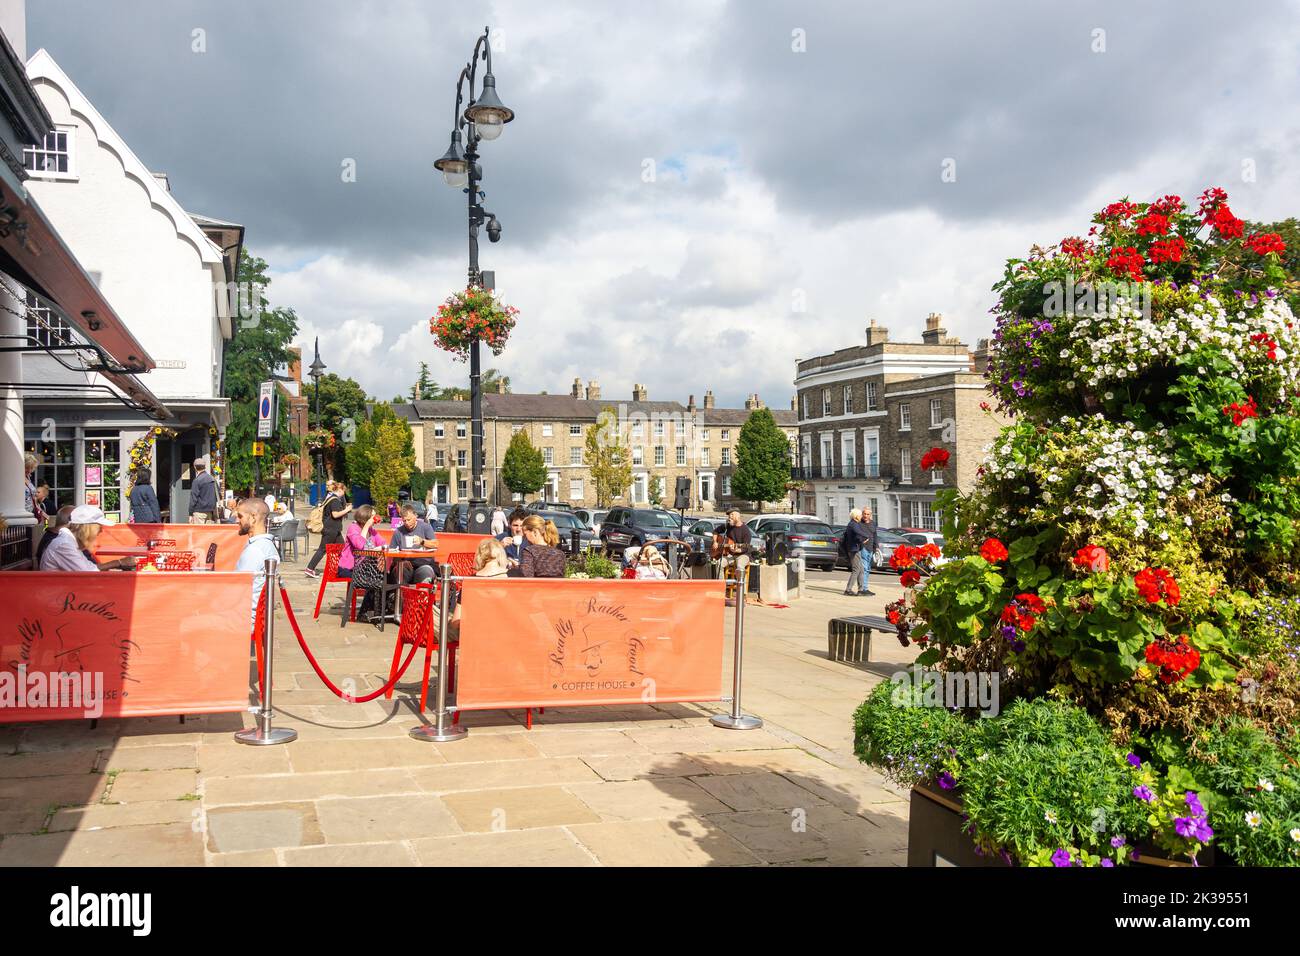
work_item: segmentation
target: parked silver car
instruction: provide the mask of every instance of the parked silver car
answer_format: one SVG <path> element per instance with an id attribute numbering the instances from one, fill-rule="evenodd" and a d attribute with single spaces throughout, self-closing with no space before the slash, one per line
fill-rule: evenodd
<path id="1" fill-rule="evenodd" d="M 573 510 L 573 514 L 589 528 L 593 533 L 598 535 L 600 530 L 603 519 L 609 513 L 609 509 L 578 508 Z"/>

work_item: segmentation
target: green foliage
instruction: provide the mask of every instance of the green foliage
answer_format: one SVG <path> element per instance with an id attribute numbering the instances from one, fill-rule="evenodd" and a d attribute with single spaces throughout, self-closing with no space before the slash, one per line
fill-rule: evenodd
<path id="1" fill-rule="evenodd" d="M 547 470 L 542 451 L 533 445 L 527 433 L 522 430 L 513 435 L 502 462 L 501 478 L 506 487 L 514 493 L 529 495 L 541 489 L 546 484 Z"/>
<path id="2" fill-rule="evenodd" d="M 1051 854 L 1062 849 L 1098 857 L 1122 858 L 1110 839 L 1145 832 L 1145 805 L 1133 796 L 1137 774 L 1095 720 L 1080 707 L 1042 699 L 1016 701 L 997 718 L 973 721 L 967 743 L 966 759 L 953 775 L 959 784 L 963 807 L 975 829 L 977 842 L 989 850 L 1008 849 L 1022 862 L 1032 865 L 1050 864 Z"/>
<path id="3" fill-rule="evenodd" d="M 1244 720 L 1234 719 L 1207 732 L 1196 744 L 1191 772 L 1214 791 L 1213 801 L 1206 802 L 1217 845 L 1228 851 L 1239 864 L 1250 866 L 1300 866 L 1300 772 L 1293 756 L 1268 734 Z"/>
<path id="4" fill-rule="evenodd" d="M 736 467 L 732 479 L 732 492 L 737 498 L 760 503 L 781 500 L 786 492 L 786 484 L 791 479 L 789 439 L 776 423 L 770 409 L 762 408 L 752 412 L 741 429 L 736 448 Z"/>
<path id="5" fill-rule="evenodd" d="M 855 752 L 859 759 L 876 767 L 892 781 L 905 788 L 935 777 L 952 751 L 963 748 L 969 725 L 959 717 L 941 708 L 923 706 L 921 687 L 889 681 L 878 685 L 854 714 Z"/>
<path id="6" fill-rule="evenodd" d="M 624 494 L 632 481 L 631 450 L 620 436 L 617 415 L 613 408 L 606 406 L 598 416 L 596 427 L 587 429 L 584 452 L 584 463 L 590 471 L 595 488 L 598 507 L 607 507 L 614 498 Z"/>
<path id="7" fill-rule="evenodd" d="M 411 445 L 411 431 L 406 421 L 390 416 L 377 416 L 372 422 L 374 433 L 374 448 L 371 458 L 373 467 L 369 485 L 373 501 L 379 505 L 397 499 L 399 490 L 407 484 L 416 465 Z"/>
<path id="8" fill-rule="evenodd" d="M 450 474 L 448 469 L 435 469 L 431 470 L 416 470 L 412 472 L 409 481 L 409 485 L 412 499 L 416 501 L 425 501 L 430 491 L 438 484 L 445 484 L 449 482 Z"/>
<path id="9" fill-rule="evenodd" d="M 253 442 L 257 440 L 257 407 L 260 383 L 272 379 L 275 368 L 290 361 L 289 348 L 298 330 L 297 317 L 291 308 L 262 310 L 256 318 L 234 319 L 233 337 L 225 346 L 223 358 L 223 394 L 231 401 L 231 421 L 226 430 L 224 465 L 226 486 L 233 489 L 252 488 L 254 473 Z M 300 453 L 299 443 L 289 432 L 288 402 L 282 400 L 275 438 L 262 440 L 266 443 L 264 462 L 272 462 L 289 453 Z M 265 289 L 270 283 L 266 262 L 242 250 L 236 280 L 252 288 Z"/>
<path id="10" fill-rule="evenodd" d="M 324 452 L 327 468 L 335 479 L 346 482 L 353 479 L 348 470 L 346 452 L 348 436 L 353 435 L 361 423 L 365 421 L 367 398 L 365 392 L 355 380 L 341 377 L 333 373 L 326 373 L 319 379 L 320 397 L 320 415 L 317 428 L 334 436 L 334 445 L 326 445 Z M 308 399 L 313 420 L 316 414 L 316 402 L 315 385 L 306 386 L 304 394 Z M 368 480 L 357 483 L 367 484 Z"/>
<path id="11" fill-rule="evenodd" d="M 619 564 L 596 551 L 588 551 L 574 561 L 569 562 L 565 569 L 565 577 L 573 577 L 584 576 L 588 578 L 615 579 L 619 577 L 621 573 Z"/>
<path id="12" fill-rule="evenodd" d="M 654 507 L 660 507 L 663 499 L 664 485 L 662 476 L 656 475 L 650 478 L 648 489 L 648 495 L 649 503 Z"/>

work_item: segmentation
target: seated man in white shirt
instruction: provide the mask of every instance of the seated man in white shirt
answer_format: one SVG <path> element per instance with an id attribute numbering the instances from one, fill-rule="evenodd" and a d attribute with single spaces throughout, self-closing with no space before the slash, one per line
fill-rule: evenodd
<path id="1" fill-rule="evenodd" d="M 236 564 L 236 570 L 254 572 L 250 614 L 250 619 L 255 625 L 257 608 L 265 582 L 265 562 L 271 559 L 277 566 L 280 559 L 274 538 L 267 530 L 268 509 L 263 499 L 249 498 L 240 502 L 237 511 L 240 535 L 249 539 Z"/>

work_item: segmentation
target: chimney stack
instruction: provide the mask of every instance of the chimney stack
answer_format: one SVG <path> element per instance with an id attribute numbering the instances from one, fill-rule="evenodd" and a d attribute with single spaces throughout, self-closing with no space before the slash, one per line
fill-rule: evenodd
<path id="1" fill-rule="evenodd" d="M 632 400 L 635 402 L 646 402 L 648 399 L 648 393 L 645 386 L 642 384 L 633 384 Z"/>
<path id="2" fill-rule="evenodd" d="M 690 394 L 688 402 L 687 409 L 689 413 L 694 413 L 696 410 L 695 398 L 693 394 Z"/>
<path id="3" fill-rule="evenodd" d="M 922 336 L 922 340 L 924 344 L 935 345 L 941 344 L 946 333 L 946 329 L 941 326 L 942 319 L 942 315 L 938 313 L 930 313 L 926 320 L 925 330 Z"/>
<path id="4" fill-rule="evenodd" d="M 746 399 L 744 405 L 745 409 L 751 411 L 760 407 L 756 394 L 750 394 Z"/>
<path id="5" fill-rule="evenodd" d="M 797 395 L 792 397 L 790 403 L 790 410 L 793 412 L 798 412 L 798 400 Z"/>
<path id="6" fill-rule="evenodd" d="M 711 390 L 707 390 L 704 395 L 703 404 L 703 409 L 714 409 L 714 396 Z"/>
<path id="7" fill-rule="evenodd" d="M 872 319 L 870 324 L 866 331 L 867 346 L 871 346 L 887 342 L 888 338 L 888 331 L 885 327 L 878 325 L 875 319 Z"/>
<path id="8" fill-rule="evenodd" d="M 581 378 L 575 378 L 573 384 L 570 396 L 576 399 L 581 399 L 583 396 L 583 386 Z"/>
<path id="9" fill-rule="evenodd" d="M 504 395 L 508 393 L 507 390 L 508 386 L 506 380 L 503 378 L 496 381 L 496 390 L 498 394 Z"/>
<path id="10" fill-rule="evenodd" d="M 989 361 L 990 341 L 988 338 L 981 338 L 977 340 L 976 348 L 971 357 L 971 370 L 976 373 L 982 374 L 987 370 Z"/>
<path id="11" fill-rule="evenodd" d="M 599 400 L 601 396 L 599 383 L 595 380 L 591 380 L 587 383 L 586 394 L 587 400 L 591 401 L 595 401 Z"/>

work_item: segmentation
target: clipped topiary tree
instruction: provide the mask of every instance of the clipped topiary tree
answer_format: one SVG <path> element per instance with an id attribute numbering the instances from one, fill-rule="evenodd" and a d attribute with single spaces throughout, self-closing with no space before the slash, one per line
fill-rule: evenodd
<path id="1" fill-rule="evenodd" d="M 532 495 L 543 487 L 548 476 L 542 451 L 534 446 L 526 432 L 521 430 L 513 435 L 503 460 L 501 474 L 503 482 L 511 492 L 526 495 Z"/>

